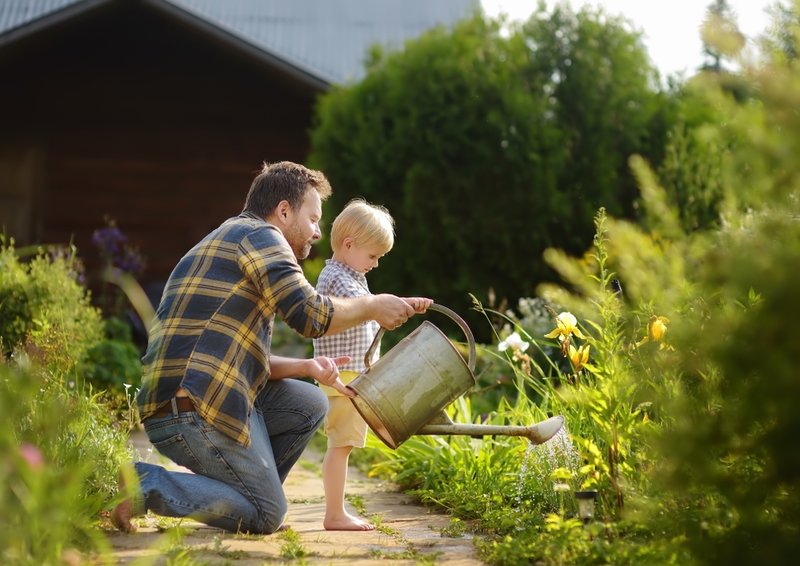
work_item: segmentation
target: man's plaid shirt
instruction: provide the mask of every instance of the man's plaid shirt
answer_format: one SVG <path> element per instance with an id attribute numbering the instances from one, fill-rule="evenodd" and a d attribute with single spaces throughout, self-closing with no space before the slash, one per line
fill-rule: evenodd
<path id="1" fill-rule="evenodd" d="M 380 328 L 379 324 L 375 321 L 368 321 L 342 332 L 313 339 L 315 356 L 336 357 L 346 355 L 351 357 L 351 361 L 338 369 L 352 371 L 359 373 L 365 369 L 364 357 Z M 371 294 L 370 293 L 365 275 L 354 270 L 343 263 L 330 259 L 326 263 L 319 276 L 316 288 L 320 294 L 341 297 L 357 297 Z M 342 395 L 332 388 L 322 388 L 330 395 Z M 380 348 L 376 348 L 371 363 L 377 361 Z"/>
<path id="2" fill-rule="evenodd" d="M 250 444 L 250 432 L 247 423 L 257 395 L 269 378 L 269 350 L 274 317 L 276 313 L 292 328 L 306 337 L 319 337 L 327 331 L 333 315 L 331 300 L 321 295 L 307 282 L 288 243 L 278 229 L 253 214 L 243 213 L 228 220 L 192 248 L 178 263 L 168 280 L 150 332 L 148 348 L 143 358 L 144 368 L 143 384 L 138 396 L 140 415 L 144 420 L 170 400 L 181 386 L 186 389 L 203 419 L 225 434 L 245 445 Z"/>

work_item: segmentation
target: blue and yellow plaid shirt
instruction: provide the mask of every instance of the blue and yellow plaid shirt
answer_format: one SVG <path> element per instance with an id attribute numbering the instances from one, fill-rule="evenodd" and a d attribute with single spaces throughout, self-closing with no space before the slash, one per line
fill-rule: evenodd
<path id="1" fill-rule="evenodd" d="M 192 248 L 179 262 L 168 279 L 149 337 L 148 348 L 143 358 L 144 376 L 138 399 L 140 417 L 145 420 L 174 397 L 180 386 L 187 391 L 200 415 L 220 431 L 246 446 L 251 442 L 247 423 L 256 397 L 269 378 L 269 348 L 274 318 L 276 314 L 301 335 L 312 338 L 323 335 L 329 327 L 333 314 L 333 307 L 329 298 L 317 293 L 307 281 L 288 243 L 278 229 L 253 214 L 243 213 L 228 220 Z"/>

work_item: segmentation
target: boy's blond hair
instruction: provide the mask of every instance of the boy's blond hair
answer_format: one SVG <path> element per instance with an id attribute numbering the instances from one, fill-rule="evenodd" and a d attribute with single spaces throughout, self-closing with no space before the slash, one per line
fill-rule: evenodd
<path id="1" fill-rule="evenodd" d="M 333 222 L 331 232 L 331 246 L 334 251 L 339 250 L 345 238 L 351 237 L 358 246 L 374 245 L 381 246 L 384 250 L 384 254 L 393 248 L 394 238 L 394 220 L 385 207 L 368 203 L 364 199 L 356 198 L 349 202 Z"/>

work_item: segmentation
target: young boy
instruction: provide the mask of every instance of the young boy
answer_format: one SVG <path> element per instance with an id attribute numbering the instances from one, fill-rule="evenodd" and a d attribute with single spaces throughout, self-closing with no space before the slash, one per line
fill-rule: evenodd
<path id="1" fill-rule="evenodd" d="M 333 222 L 331 233 L 332 258 L 327 261 L 318 279 L 317 290 L 320 294 L 344 297 L 356 297 L 370 295 L 365 273 L 378 266 L 380 258 L 390 251 L 394 242 L 394 221 L 384 207 L 370 204 L 361 199 L 351 200 Z M 365 447 L 367 425 L 348 398 L 332 388 L 323 386 L 330 402 L 324 430 L 328 438 L 328 447 L 323 463 L 323 481 L 326 499 L 326 511 L 323 525 L 326 530 L 374 530 L 374 525 L 348 513 L 344 506 L 344 494 L 349 456 L 353 447 Z M 380 327 L 376 321 L 368 321 L 341 333 L 314 339 L 315 356 L 350 356 L 350 361 L 340 367 L 340 378 L 343 383 L 349 383 L 365 368 L 364 357 Z M 428 299 L 404 299 L 418 312 L 423 312 L 432 302 Z M 377 360 L 379 352 L 377 347 L 372 362 Z"/>

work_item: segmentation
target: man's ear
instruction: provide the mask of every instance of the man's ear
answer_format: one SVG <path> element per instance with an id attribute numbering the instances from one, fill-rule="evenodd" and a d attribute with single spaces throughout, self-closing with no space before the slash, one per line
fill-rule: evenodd
<path id="1" fill-rule="evenodd" d="M 284 222 L 288 221 L 288 216 L 292 211 L 291 206 L 287 200 L 282 200 L 276 207 L 275 211 L 277 218 L 280 222 Z"/>

